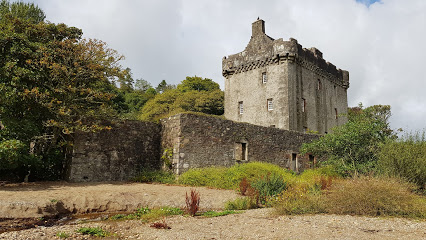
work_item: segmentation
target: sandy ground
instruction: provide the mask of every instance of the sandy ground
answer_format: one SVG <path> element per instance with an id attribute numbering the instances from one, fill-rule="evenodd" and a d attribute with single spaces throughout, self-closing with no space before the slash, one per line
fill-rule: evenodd
<path id="1" fill-rule="evenodd" d="M 358 239 L 426 239 L 426 221 L 419 221 L 394 218 L 380 218 L 328 215 L 275 216 L 272 209 L 256 209 L 237 214 L 212 218 L 180 216 L 169 217 L 164 220 L 172 228 L 167 230 L 151 228 L 149 225 L 138 220 L 118 221 L 75 222 L 49 227 L 37 227 L 25 230 L 7 232 L 0 234 L 0 239 L 59 239 L 55 234 L 62 232 L 70 235 L 69 239 L 91 239 L 74 231 L 82 227 L 100 227 L 114 234 L 110 239 Z M 142 206 L 169 206 L 184 207 L 185 193 L 190 191 L 190 187 L 157 185 L 153 184 L 123 183 L 75 184 L 65 183 L 37 183 L 35 184 L 0 186 L 0 217 L 38 217 L 46 213 L 51 215 L 60 212 L 73 212 L 80 213 L 98 211 L 129 211 Z M 223 208 L 225 201 L 239 197 L 232 191 L 202 188 L 197 188 L 201 197 L 201 209 L 218 209 Z"/>

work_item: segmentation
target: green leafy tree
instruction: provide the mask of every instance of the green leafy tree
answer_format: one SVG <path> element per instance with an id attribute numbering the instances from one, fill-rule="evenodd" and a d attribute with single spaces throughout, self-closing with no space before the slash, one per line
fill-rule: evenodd
<path id="1" fill-rule="evenodd" d="M 389 105 L 375 105 L 364 109 L 362 105 L 348 110 L 348 122 L 344 125 L 333 128 L 332 133 L 321 136 L 318 140 L 308 143 L 303 144 L 301 150 L 302 154 L 310 153 L 323 159 L 325 164 L 333 165 L 339 173 L 345 176 L 352 176 L 360 174 L 364 174 L 376 171 L 379 148 L 387 139 L 396 138 L 389 126 L 388 120 L 391 114 Z"/>
<path id="2" fill-rule="evenodd" d="M 147 102 L 142 109 L 142 113 L 140 114 L 139 119 L 148 121 L 157 120 L 170 115 L 185 112 L 199 112 L 209 114 L 222 115 L 224 111 L 223 101 L 224 103 L 224 93 L 220 89 L 218 84 L 209 79 L 204 79 L 197 77 L 188 77 L 178 85 L 176 89 L 172 89 L 156 95 L 155 97 Z M 194 81 L 200 82 L 201 85 L 193 84 Z"/>
<path id="3" fill-rule="evenodd" d="M 81 38 L 82 30 L 62 24 L 55 24 L 43 22 L 44 14 L 36 14 L 39 18 L 32 17 L 34 12 L 42 11 L 33 5 L 16 3 L 22 8 L 28 7 L 27 17 L 24 10 L 14 11 L 14 2 L 9 7 L 14 14 L 7 13 L 3 14 L 6 4 L 3 0 L 0 24 L 0 47 L 1 51 L 0 66 L 0 117 L 3 127 L 0 134 L 2 143 L 0 146 L 7 146 L 8 141 L 15 140 L 19 141 L 16 148 L 3 148 L 8 150 L 19 149 L 19 154 L 23 154 L 22 147 L 27 146 L 27 152 L 33 155 L 42 157 L 44 161 L 66 143 L 71 133 L 77 130 L 91 131 L 108 128 L 100 123 L 105 119 L 109 119 L 117 115 L 115 99 L 118 90 L 113 83 L 125 75 L 119 63 L 122 58 L 116 51 L 108 48 L 104 42 L 97 40 L 86 40 Z M 65 148 L 58 152 L 63 156 Z M 15 159 L 9 157 L 9 162 Z M 54 164 L 62 165 L 60 161 Z"/>
<path id="4" fill-rule="evenodd" d="M 176 86 L 174 85 L 169 84 L 165 81 L 167 80 L 162 80 L 158 85 L 155 90 L 159 93 L 162 93 L 169 90 L 176 89 Z"/>
<path id="5" fill-rule="evenodd" d="M 194 76 L 195 77 L 186 77 L 186 79 L 181 82 L 177 87 L 178 90 L 182 92 L 193 91 L 193 90 L 198 91 L 209 91 L 220 90 L 219 84 L 211 80 L 211 79 Z"/>
<path id="6" fill-rule="evenodd" d="M 37 6 L 32 3 L 16 2 L 10 3 L 10 1 L 6 0 L 2 0 L 0 3 L 0 21 L 8 16 L 22 19 L 30 21 L 34 23 L 38 23 L 44 21 L 45 17 L 46 17 L 43 11 Z"/>

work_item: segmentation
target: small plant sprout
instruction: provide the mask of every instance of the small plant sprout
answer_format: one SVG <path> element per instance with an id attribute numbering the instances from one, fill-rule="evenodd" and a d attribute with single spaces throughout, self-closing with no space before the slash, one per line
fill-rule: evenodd
<path id="1" fill-rule="evenodd" d="M 188 213 L 192 216 L 195 216 L 199 209 L 200 199 L 199 193 L 194 189 L 191 189 L 191 192 L 189 197 L 187 192 L 186 195 L 186 209 Z"/>

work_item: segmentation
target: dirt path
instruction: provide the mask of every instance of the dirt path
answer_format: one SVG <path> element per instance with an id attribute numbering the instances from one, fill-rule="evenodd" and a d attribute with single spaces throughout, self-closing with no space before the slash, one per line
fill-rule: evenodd
<path id="1" fill-rule="evenodd" d="M 76 213 L 105 212 L 132 211 L 137 208 L 146 206 L 151 207 L 167 206 L 180 207 L 185 207 L 185 196 L 186 192 L 190 192 L 191 187 L 175 186 L 171 186 L 156 184 L 128 183 L 76 183 L 56 182 L 54 183 L 40 183 L 20 184 L 4 186 L 0 187 L 0 218 L 25 218 L 51 216 L 59 214 Z M 231 199 L 235 199 L 237 195 L 234 191 L 203 188 L 196 188 L 202 197 L 201 208 L 208 209 L 220 209 L 224 207 L 225 202 Z"/>
<path id="2" fill-rule="evenodd" d="M 152 228 L 138 220 L 118 221 L 103 221 L 58 225 L 50 227 L 38 227 L 19 231 L 7 232 L 0 234 L 0 239 L 59 239 L 55 234 L 62 232 L 69 234 L 71 239 L 88 239 L 87 237 L 75 232 L 80 227 L 100 227 L 116 235 L 108 239 L 311 239 L 426 239 L 426 221 L 417 221 L 394 218 L 377 218 L 330 215 L 274 216 L 271 208 L 245 211 L 244 213 L 212 218 L 175 216 L 164 220 L 172 228 L 168 230 Z M 39 183 L 33 184 L 0 187 L 0 217 L 13 216 L 39 216 L 45 213 L 51 214 L 60 210 L 57 203 L 66 211 L 77 212 L 132 210 L 137 207 L 148 206 L 169 206 L 184 207 L 185 193 L 190 191 L 189 187 L 128 183 L 73 184 L 67 183 Z M 201 196 L 201 208 L 206 209 L 221 209 L 227 200 L 239 197 L 232 191 L 202 188 L 197 188 Z"/>

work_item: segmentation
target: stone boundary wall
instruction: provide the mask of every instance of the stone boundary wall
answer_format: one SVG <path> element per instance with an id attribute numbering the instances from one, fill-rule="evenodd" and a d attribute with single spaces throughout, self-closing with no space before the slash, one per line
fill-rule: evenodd
<path id="1" fill-rule="evenodd" d="M 67 167 L 67 173 L 65 178 L 67 181 L 78 182 L 115 181 L 120 181 L 127 180 L 137 175 L 143 167 L 160 168 L 161 138 L 161 128 L 159 124 L 147 122 L 133 121 L 125 121 L 118 124 L 112 125 L 112 130 L 105 130 L 95 133 L 77 132 L 74 136 L 74 143 L 72 157 Z"/>
<path id="2" fill-rule="evenodd" d="M 314 158 L 308 155 L 303 156 L 298 153 L 302 143 L 309 142 L 320 137 L 319 135 L 309 134 L 269 127 L 264 127 L 245 123 L 241 123 L 214 117 L 205 116 L 193 114 L 179 114 L 174 116 L 161 120 L 162 127 L 163 149 L 173 149 L 173 156 L 172 163 L 175 173 L 180 174 L 191 168 L 198 168 L 210 166 L 223 166 L 228 167 L 238 163 L 257 161 L 267 162 L 279 165 L 279 166 L 297 171 L 302 171 L 310 165 Z"/>

